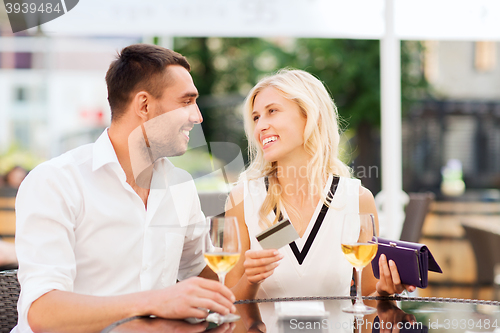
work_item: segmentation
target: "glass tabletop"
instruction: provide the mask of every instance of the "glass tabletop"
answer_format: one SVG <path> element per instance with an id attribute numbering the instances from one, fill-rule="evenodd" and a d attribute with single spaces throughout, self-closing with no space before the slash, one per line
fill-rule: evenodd
<path id="1" fill-rule="evenodd" d="M 500 333 L 500 302 L 496 301 L 423 297 L 364 297 L 365 304 L 377 307 L 377 314 L 358 317 L 345 313 L 340 310 L 351 302 L 351 297 L 301 297 L 299 298 L 285 298 L 238 301 L 237 304 L 266 304 L 274 309 L 275 316 L 266 325 L 268 333 L 315 332 L 327 333 L 334 332 L 437 332 L 491 332 Z M 144 317 L 133 317 L 117 322 L 105 329 L 102 333 L 164 332 L 197 332 L 204 331 L 217 333 L 231 331 L 218 327 L 212 323 L 202 323 L 195 326 L 182 320 L 172 320 Z"/>

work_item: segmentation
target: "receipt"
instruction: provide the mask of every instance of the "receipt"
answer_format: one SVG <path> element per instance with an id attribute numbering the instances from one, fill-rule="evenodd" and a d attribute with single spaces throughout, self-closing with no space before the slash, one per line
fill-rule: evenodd
<path id="1" fill-rule="evenodd" d="M 324 302 L 320 301 L 295 301 L 293 302 L 275 302 L 275 310 L 278 317 L 324 317 L 330 315 L 325 309 Z"/>

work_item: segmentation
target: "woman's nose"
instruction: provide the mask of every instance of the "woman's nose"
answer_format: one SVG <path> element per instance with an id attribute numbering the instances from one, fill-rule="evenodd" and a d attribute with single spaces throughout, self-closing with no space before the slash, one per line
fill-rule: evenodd
<path id="1" fill-rule="evenodd" d="M 262 131 L 269 129 L 270 125 L 268 121 L 263 117 L 260 117 L 257 121 L 255 129 L 255 131 L 261 132 Z"/>

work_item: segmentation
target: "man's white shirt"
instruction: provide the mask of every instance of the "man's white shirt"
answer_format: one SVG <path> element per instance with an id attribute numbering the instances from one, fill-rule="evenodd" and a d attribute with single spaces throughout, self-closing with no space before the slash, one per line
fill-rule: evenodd
<path id="1" fill-rule="evenodd" d="M 151 188 L 146 208 L 142 200 L 127 182 L 125 174 L 119 163 L 106 130 L 95 143 L 80 147 L 36 167 L 25 179 L 19 190 L 16 202 L 16 249 L 19 262 L 18 277 L 22 287 L 18 305 L 19 321 L 13 332 L 31 332 L 26 317 L 31 303 L 44 294 L 54 289 L 96 296 L 110 296 L 163 288 L 174 284 L 179 280 L 198 275 L 205 266 L 202 250 L 202 238 L 207 236 L 206 223 L 202 212 L 194 183 L 187 172 L 174 167 L 165 157 L 155 163 Z"/>

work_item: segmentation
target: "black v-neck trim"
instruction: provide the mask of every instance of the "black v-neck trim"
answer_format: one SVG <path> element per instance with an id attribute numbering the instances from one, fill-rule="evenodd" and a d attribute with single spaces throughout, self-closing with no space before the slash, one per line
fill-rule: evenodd
<path id="1" fill-rule="evenodd" d="M 306 256 L 309 251 L 318 232 L 326 215 L 328 208 L 324 203 L 321 210 L 307 239 L 302 251 L 299 250 L 294 240 L 289 245 L 297 260 L 300 266 L 304 261 Z M 338 186 L 339 180 L 340 179 L 338 176 L 334 176 L 331 184 L 330 191 L 331 195 L 327 195 L 326 201 L 330 204 Z M 267 177 L 265 177 L 264 180 L 267 192 L 269 186 L 269 182 Z M 280 215 L 279 222 L 284 218 L 280 211 Z M 276 206 L 274 209 L 276 215 Z"/>

